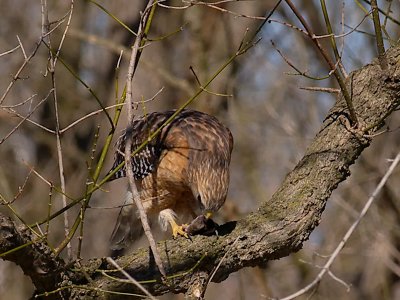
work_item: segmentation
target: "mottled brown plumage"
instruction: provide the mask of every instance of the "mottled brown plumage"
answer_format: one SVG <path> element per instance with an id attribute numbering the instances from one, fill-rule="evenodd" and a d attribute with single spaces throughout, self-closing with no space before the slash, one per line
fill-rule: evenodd
<path id="1" fill-rule="evenodd" d="M 170 223 L 173 235 L 186 235 L 182 227 L 177 225 L 177 222 L 187 222 L 201 214 L 207 215 L 219 209 L 223 204 L 226 198 L 229 182 L 229 167 L 233 143 L 233 139 L 229 129 L 222 124 L 214 117 L 201 112 L 190 110 L 182 110 L 173 121 L 162 129 L 161 133 L 149 142 L 144 149 L 132 157 L 132 165 L 135 179 L 145 211 L 151 219 L 157 216 L 162 227 L 165 231 Z M 134 121 L 132 125 L 126 129 L 118 141 L 113 170 L 123 161 L 126 142 L 132 142 L 132 152 L 140 145 L 149 138 L 150 134 L 159 128 L 176 110 L 162 112 L 155 112 L 142 117 Z M 121 210 L 111 241 L 113 250 L 120 250 L 127 246 L 141 234 L 142 227 L 134 206 L 131 192 L 128 191 L 124 206 Z M 124 167 L 109 180 L 126 176 Z"/>

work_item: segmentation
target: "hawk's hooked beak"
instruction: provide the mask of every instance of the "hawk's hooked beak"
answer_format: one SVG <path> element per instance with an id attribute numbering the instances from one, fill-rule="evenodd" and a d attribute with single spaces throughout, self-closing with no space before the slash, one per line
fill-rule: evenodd
<path id="1" fill-rule="evenodd" d="M 212 212 L 206 212 L 204 216 L 207 218 L 205 219 L 208 219 L 212 217 Z"/>

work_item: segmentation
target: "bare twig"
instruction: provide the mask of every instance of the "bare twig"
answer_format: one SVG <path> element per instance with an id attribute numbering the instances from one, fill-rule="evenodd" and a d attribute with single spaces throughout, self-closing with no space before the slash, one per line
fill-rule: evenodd
<path id="1" fill-rule="evenodd" d="M 400 25 L 400 21 L 399 21 L 394 18 L 378 7 L 378 11 L 384 15 L 390 20 L 397 25 Z M 364 2 L 370 5 L 371 5 L 371 1 L 365 0 L 361 0 Z"/>
<path id="2" fill-rule="evenodd" d="M 51 75 L 53 90 L 52 94 L 53 96 L 56 123 L 55 126 L 57 153 L 58 159 L 59 173 L 61 185 L 62 195 L 62 206 L 65 207 L 67 206 L 67 200 L 65 195 L 66 191 L 66 187 L 64 173 L 63 157 L 63 153 L 61 144 L 60 127 L 57 95 L 55 73 L 55 58 L 52 52 L 51 47 L 51 42 L 50 35 L 46 35 L 50 30 L 50 24 L 48 16 L 48 11 L 47 0 L 41 0 L 42 12 L 42 36 L 46 36 L 47 41 L 49 46 L 49 61 L 48 70 Z M 67 211 L 63 213 L 64 219 L 64 230 L 66 239 L 69 235 L 69 228 L 68 213 Z M 72 261 L 72 247 L 69 241 L 67 245 L 67 250 L 68 258 Z"/>
<path id="3" fill-rule="evenodd" d="M 16 195 L 13 198 L 12 202 L 13 202 L 18 199 L 24 190 L 27 183 L 29 179 L 31 174 L 32 174 L 32 170 L 30 170 L 28 174 L 25 178 L 24 182 L 23 182 L 22 186 L 20 186 L 18 187 L 18 191 Z"/>
<path id="4" fill-rule="evenodd" d="M 48 128 L 30 119 L 25 116 L 22 115 L 14 110 L 15 109 L 10 108 L 6 108 L 2 107 L 4 111 L 8 113 L 18 117 L 19 118 L 32 124 L 40 128 L 49 133 L 54 134 L 55 134 L 55 131 Z"/>
<path id="5" fill-rule="evenodd" d="M 156 298 L 148 291 L 137 281 L 124 270 L 117 264 L 115 260 L 110 257 L 107 257 L 107 261 L 111 264 L 126 277 L 129 281 L 130 282 L 136 286 L 148 297 L 153 300 L 156 300 Z"/>
<path id="6" fill-rule="evenodd" d="M 18 35 L 16 36 L 20 46 L 22 52 L 24 57 L 24 60 L 27 60 L 27 56 L 25 50 L 21 41 Z"/>
<path id="7" fill-rule="evenodd" d="M 333 73 L 339 85 L 348 108 L 350 115 L 351 120 L 353 125 L 357 125 L 358 123 L 356 112 L 355 112 L 351 97 L 349 93 L 345 84 L 344 80 L 336 68 L 336 64 L 332 61 L 327 53 L 320 43 L 318 39 L 316 39 L 312 29 L 306 21 L 302 15 L 290 0 L 285 0 L 288 5 L 310 36 L 312 41 L 318 49 L 321 54 L 328 65 L 330 69 Z"/>
<path id="8" fill-rule="evenodd" d="M 11 49 L 4 52 L 0 53 L 0 57 L 1 57 L 5 55 L 13 53 L 15 51 L 21 47 L 21 45 L 17 45 L 17 46 Z"/>
<path id="9" fill-rule="evenodd" d="M 24 59 L 24 61 L 18 69 L 16 73 L 12 76 L 12 80 L 11 81 L 4 92 L 0 98 L 0 106 L 4 102 L 7 96 L 11 90 L 17 80 L 20 79 L 20 75 L 25 68 L 28 64 L 31 59 L 35 56 L 40 46 L 44 39 L 60 26 L 60 24 L 64 21 L 60 21 L 53 29 L 49 30 L 44 34 L 42 33 L 35 45 L 35 46 L 30 55 Z"/>
<path id="10" fill-rule="evenodd" d="M 332 35 L 330 39 L 331 41 L 332 49 L 333 51 L 340 70 L 343 76 L 346 77 L 347 72 L 346 72 L 344 67 L 341 61 L 341 56 L 339 53 L 336 43 L 335 38 L 333 34 L 333 30 L 330 21 L 328 12 L 326 7 L 325 0 L 320 0 L 321 6 L 325 21 L 328 34 Z"/>
<path id="11" fill-rule="evenodd" d="M 127 85 L 126 99 L 128 111 L 128 125 L 134 120 L 133 108 L 134 110 L 134 104 L 132 94 L 132 81 L 141 53 L 141 48 L 144 44 L 145 40 L 147 21 L 151 20 L 152 14 L 156 6 L 154 6 L 154 0 L 149 0 L 141 18 L 139 27 L 135 41 L 133 46 L 128 70 L 126 83 Z M 144 232 L 147 238 L 154 257 L 154 259 L 161 274 L 165 279 L 166 273 L 162 261 L 158 252 L 156 244 L 150 228 L 146 212 L 145 212 L 141 201 L 139 192 L 135 183 L 131 160 L 132 149 L 132 145 L 131 141 L 127 141 L 125 149 L 125 166 L 131 192 L 136 205 L 138 209 Z"/>
<path id="12" fill-rule="evenodd" d="M 51 211 L 53 202 L 53 187 L 54 186 L 50 185 L 49 192 L 48 208 L 47 212 L 48 222 L 47 221 L 45 227 L 45 231 L 44 235 L 46 236 L 47 239 L 49 233 L 50 225 L 50 221 L 49 216 L 51 215 Z M 40 227 L 37 223 L 37 227 L 40 228 Z"/>
<path id="13" fill-rule="evenodd" d="M 64 31 L 60 42 L 56 53 L 55 55 L 54 62 L 54 67 L 56 66 L 57 60 L 61 50 L 63 44 L 68 31 L 70 26 L 71 21 L 74 8 L 74 0 L 71 0 L 70 10 L 66 26 Z"/>
<path id="14" fill-rule="evenodd" d="M 81 122 L 90 117 L 98 114 L 102 112 L 104 112 L 104 110 L 107 110 L 112 108 L 124 106 L 124 103 L 121 103 L 113 105 L 103 108 L 105 109 L 100 109 L 92 112 L 84 116 L 69 124 L 69 125 L 62 129 L 60 131 L 61 134 L 65 133 L 67 131 Z"/>
<path id="15" fill-rule="evenodd" d="M 29 168 L 30 172 L 32 172 L 47 185 L 50 187 L 53 187 L 53 184 L 39 173 L 39 172 L 36 171 L 33 166 L 32 166 L 27 163 L 24 164 Z"/>
<path id="16" fill-rule="evenodd" d="M 302 289 L 293 294 L 283 298 L 280 300 L 290 300 L 302 295 L 310 290 L 318 284 L 322 279 L 325 274 L 330 271 L 329 269 L 338 255 L 345 245 L 361 221 L 366 214 L 380 192 L 393 172 L 400 160 L 400 152 L 399 152 L 388 169 L 383 177 L 363 208 L 355 222 L 351 225 L 341 241 L 333 252 L 329 259 L 323 267 L 321 271 L 311 283 Z"/>
<path id="17" fill-rule="evenodd" d="M 240 238 L 240 236 L 238 236 L 231 245 L 229 249 L 230 250 L 227 250 L 223 257 L 221 259 L 218 264 L 213 271 L 208 281 L 208 285 L 211 282 L 222 263 L 230 251 L 232 250 L 236 243 Z"/>
<path id="18" fill-rule="evenodd" d="M 179 78 L 170 72 L 149 60 L 144 60 L 140 63 L 142 63 L 144 67 L 151 69 L 151 72 L 155 72 L 168 84 L 186 92 L 189 95 L 193 94 L 193 90 L 187 80 Z M 126 52 L 123 55 L 129 57 L 127 53 L 131 50 L 124 46 L 119 44 L 113 43 L 109 40 L 93 34 L 88 34 L 84 32 L 77 30 L 71 29 L 70 34 L 75 37 L 90 43 L 104 47 L 109 50 L 119 55 L 122 51 Z"/>
<path id="19" fill-rule="evenodd" d="M 18 80 L 20 75 L 25 68 L 28 64 L 29 62 L 35 55 L 40 46 L 42 39 L 42 35 L 39 40 L 36 44 L 36 46 L 28 57 L 24 61 L 21 65 L 17 71 L 13 76 L 11 81 L 7 87 L 5 91 L 0 98 L 0 104 L 1 106 L 13 86 L 17 80 Z"/>
<path id="20" fill-rule="evenodd" d="M 108 10 L 106 8 L 95 1 L 93 0 L 87 0 L 97 6 L 99 8 L 113 19 L 118 23 L 132 34 L 135 36 L 137 36 L 137 34 L 132 30 L 123 22 Z"/>
<path id="21" fill-rule="evenodd" d="M 308 75 L 306 71 L 302 71 L 297 67 L 283 54 L 281 50 L 276 47 L 275 43 L 271 40 L 271 44 L 278 53 L 287 64 L 297 72 L 298 73 L 290 73 L 290 75 L 300 75 L 305 77 L 309 79 L 316 80 L 323 80 L 329 78 L 329 77 L 331 74 L 331 72 L 330 71 L 328 75 L 321 77 L 317 77 L 309 75 Z"/>
<path id="22" fill-rule="evenodd" d="M 236 17 L 240 17 L 245 18 L 259 20 L 265 20 L 266 18 L 267 17 L 256 16 L 252 16 L 240 13 L 235 12 L 218 6 L 215 4 L 206 2 L 194 1 L 190 3 L 192 3 L 195 5 L 203 5 L 222 12 L 225 13 L 230 14 Z"/>
<path id="23" fill-rule="evenodd" d="M 346 289 L 347 292 L 349 292 L 351 288 L 351 284 L 346 283 L 346 282 L 338 277 L 330 270 L 328 270 L 328 275 L 330 275 L 332 279 L 343 285 Z"/>
<path id="24" fill-rule="evenodd" d="M 341 34 L 342 36 L 341 41 L 341 45 L 342 51 L 341 49 L 340 57 L 342 57 L 342 54 L 344 50 L 345 42 L 344 36 L 345 28 L 344 23 L 345 25 L 345 4 L 344 0 L 343 0 L 342 4 L 341 15 L 341 23 L 342 27 Z M 342 70 L 343 74 L 345 77 L 346 79 L 348 76 L 348 74 L 344 68 Z M 363 21 L 367 16 L 363 16 L 365 17 L 361 20 Z"/>
<path id="25" fill-rule="evenodd" d="M 298 87 L 303 90 L 304 90 L 320 92 L 332 93 L 333 94 L 338 94 L 340 93 L 340 89 L 331 88 L 319 87 Z"/>
<path id="26" fill-rule="evenodd" d="M 0 140 L 0 145 L 12 135 L 26 120 L 29 120 L 29 117 L 35 112 L 38 107 L 48 99 L 53 92 L 53 89 L 51 89 L 45 98 L 44 98 L 32 108 L 30 112 L 25 116 L 21 117 L 21 119 L 19 123 L 7 134 Z M 9 111 L 7 108 L 6 111 Z"/>
<path id="27" fill-rule="evenodd" d="M 388 67 L 387 58 L 386 60 L 384 44 L 382 35 L 382 31 L 380 23 L 379 14 L 378 8 L 376 0 L 371 0 L 371 6 L 373 19 L 376 38 L 376 42 L 378 53 L 378 57 L 382 70 L 386 70 Z"/>
<path id="28" fill-rule="evenodd" d="M 37 94 L 33 94 L 33 95 L 29 97 L 23 101 L 19 103 L 12 105 L 6 105 L 0 106 L 0 108 L 5 109 L 15 108 L 23 105 L 30 101 L 35 97 L 37 96 Z"/>
<path id="29" fill-rule="evenodd" d="M 351 30 L 345 33 L 343 29 L 341 34 L 334 34 L 318 35 L 314 35 L 313 38 L 318 39 L 332 38 L 332 37 L 336 39 L 339 38 L 343 38 L 349 35 L 354 32 L 361 32 L 357 30 L 362 24 L 365 20 L 370 14 L 372 12 L 366 12 L 362 19 L 359 22 L 356 26 L 352 27 L 350 27 L 344 24 L 344 21 L 342 17 L 342 27 L 347 27 Z M 309 37 L 310 37 L 308 33 L 304 30 L 292 24 L 282 21 L 273 19 L 268 21 L 270 23 L 277 23 L 286 26 L 299 32 Z"/>
<path id="30" fill-rule="evenodd" d="M 16 194 L 14 196 L 12 200 L 8 201 L 5 198 L 5 197 L 0 194 L 0 198 L 2 203 L 0 204 L 3 205 L 8 205 L 13 203 L 20 197 L 23 192 L 28 181 L 32 172 L 32 170 L 31 169 L 25 178 L 24 182 L 23 182 L 22 186 L 18 186 L 18 190 Z"/>
<path id="31" fill-rule="evenodd" d="M 194 76 L 199 87 L 207 93 L 213 95 L 221 97 L 233 97 L 233 95 L 225 94 L 218 93 L 210 91 L 204 87 L 203 86 L 200 81 L 195 71 L 191 65 L 190 68 L 190 69 Z"/>

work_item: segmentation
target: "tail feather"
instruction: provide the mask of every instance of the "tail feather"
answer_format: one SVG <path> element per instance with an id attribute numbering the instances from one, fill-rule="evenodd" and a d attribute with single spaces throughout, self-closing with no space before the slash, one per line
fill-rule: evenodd
<path id="1" fill-rule="evenodd" d="M 137 213 L 137 209 L 133 201 L 132 193 L 128 190 L 127 195 L 125 200 L 124 205 L 121 209 L 115 226 L 110 239 L 110 246 L 111 256 L 114 257 L 119 256 L 124 253 L 124 250 L 128 248 L 132 245 L 134 241 L 138 240 L 143 234 L 143 229 L 140 218 Z"/>

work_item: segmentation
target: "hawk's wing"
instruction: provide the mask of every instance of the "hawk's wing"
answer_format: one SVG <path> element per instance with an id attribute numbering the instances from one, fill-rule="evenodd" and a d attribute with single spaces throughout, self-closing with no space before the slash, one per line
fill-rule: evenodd
<path id="1" fill-rule="evenodd" d="M 129 141 L 133 144 L 131 148 L 132 153 L 142 144 L 149 139 L 150 135 L 158 129 L 175 111 L 168 111 L 166 112 L 157 112 L 141 117 L 133 122 L 131 126 L 128 127 L 119 138 L 116 144 L 116 149 L 113 166 L 109 173 L 116 169 L 125 159 L 124 155 L 125 151 L 126 142 Z M 132 157 L 132 164 L 134 176 L 136 180 L 142 179 L 154 171 L 160 158 L 161 154 L 164 149 L 164 141 L 167 128 L 164 128 L 162 132 L 146 144 L 147 145 Z M 123 165 L 109 180 L 109 181 L 126 176 L 126 171 Z"/>
<path id="2" fill-rule="evenodd" d="M 147 143 L 146 146 L 132 157 L 132 165 L 135 180 L 142 179 L 155 170 L 161 156 L 163 150 L 170 149 L 175 147 L 175 137 L 167 134 L 171 132 L 181 132 L 180 135 L 186 138 L 192 153 L 189 161 L 202 161 L 203 157 L 215 157 L 214 163 L 221 162 L 229 162 L 233 144 L 233 139 L 229 129 L 221 125 L 215 117 L 197 111 L 189 110 L 182 110 L 173 121 L 165 126 L 161 133 Z M 149 139 L 150 135 L 160 127 L 174 114 L 176 110 L 172 110 L 164 112 L 155 112 L 141 117 L 133 122 L 123 133 L 119 138 L 116 144 L 116 149 L 113 166 L 109 173 L 118 167 L 124 160 L 125 147 L 127 140 L 132 142 L 132 153 L 144 142 Z M 125 167 L 121 167 L 109 180 L 109 181 L 126 176 Z M 210 156 L 205 152 L 212 152 L 215 156 Z"/>

